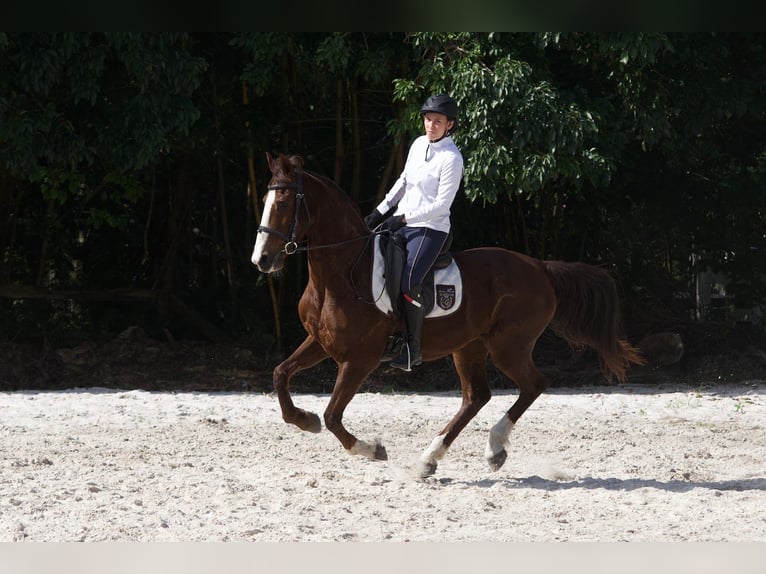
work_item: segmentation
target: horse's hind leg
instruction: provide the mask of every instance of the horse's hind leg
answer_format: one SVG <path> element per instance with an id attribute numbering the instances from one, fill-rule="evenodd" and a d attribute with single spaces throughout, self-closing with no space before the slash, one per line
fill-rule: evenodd
<path id="1" fill-rule="evenodd" d="M 418 477 L 423 478 L 434 474 L 439 460 L 445 455 L 447 450 L 468 423 L 490 399 L 491 395 L 487 381 L 486 366 L 487 351 L 482 342 L 477 341 L 453 353 L 455 367 L 461 381 L 462 401 L 460 409 L 447 425 L 439 434 L 421 456 L 414 470 Z"/>
<path id="2" fill-rule="evenodd" d="M 294 424 L 303 430 L 316 433 L 321 432 L 321 421 L 317 415 L 294 406 L 289 390 L 289 381 L 294 374 L 316 364 L 328 356 L 324 349 L 309 335 L 298 348 L 284 361 L 273 370 L 273 382 L 281 408 L 283 420 L 288 423 Z"/>
<path id="3" fill-rule="evenodd" d="M 502 354 L 492 353 L 491 357 L 495 366 L 508 377 L 516 383 L 519 389 L 519 395 L 511 407 L 491 429 L 485 452 L 485 457 L 493 471 L 502 467 L 507 457 L 507 447 L 511 430 L 522 415 L 549 385 L 548 379 L 535 365 L 532 359 L 532 347 L 527 345 L 520 351 L 506 351 Z"/>

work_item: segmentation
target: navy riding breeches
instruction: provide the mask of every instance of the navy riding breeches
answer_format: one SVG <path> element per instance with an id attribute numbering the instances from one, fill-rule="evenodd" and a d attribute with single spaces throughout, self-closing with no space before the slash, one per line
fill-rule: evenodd
<path id="1" fill-rule="evenodd" d="M 447 233 L 424 227 L 413 227 L 405 226 L 396 232 L 406 239 L 407 260 L 402 277 L 401 286 L 402 293 L 407 293 L 421 284 L 438 257 L 448 237 Z"/>

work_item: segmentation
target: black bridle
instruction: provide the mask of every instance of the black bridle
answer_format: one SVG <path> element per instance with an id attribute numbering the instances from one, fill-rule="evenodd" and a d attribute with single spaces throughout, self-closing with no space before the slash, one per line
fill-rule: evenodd
<path id="1" fill-rule="evenodd" d="M 296 232 L 301 205 L 304 207 L 310 225 L 311 217 L 307 202 L 304 202 L 302 171 L 296 170 L 296 182 L 267 185 L 267 190 L 290 189 L 296 189 L 296 203 L 294 219 L 289 234 L 262 225 L 258 226 L 258 232 L 263 232 L 277 236 L 285 242 L 283 250 L 286 255 L 318 249 L 335 247 L 366 239 L 365 246 L 360 252 L 350 269 L 351 281 L 358 300 L 368 304 L 375 304 L 375 301 L 369 301 L 363 298 L 357 291 L 355 282 L 353 278 L 353 270 L 361 260 L 363 254 L 376 235 L 389 234 L 388 230 L 375 229 L 372 233 L 355 237 L 339 242 L 321 245 L 309 246 L 299 246 L 296 241 Z"/>
<path id="2" fill-rule="evenodd" d="M 307 214 L 309 225 L 311 222 L 311 215 L 309 211 L 307 202 L 304 201 L 303 184 L 302 176 L 304 171 L 296 170 L 296 182 L 292 182 L 279 184 L 269 184 L 266 190 L 292 189 L 296 189 L 296 203 L 294 219 L 288 234 L 266 226 L 260 225 L 256 231 L 263 232 L 274 235 L 286 242 L 283 250 L 286 255 L 291 255 L 297 252 L 306 252 L 312 250 L 339 246 L 365 239 L 371 240 L 376 235 L 381 233 L 381 231 L 376 231 L 368 235 L 363 235 L 339 242 L 324 245 L 306 246 L 299 246 L 296 240 L 296 231 L 298 223 L 301 206 L 303 206 Z"/>
<path id="3" fill-rule="evenodd" d="M 258 228 L 258 232 L 262 231 L 277 236 L 285 242 L 284 251 L 288 256 L 300 250 L 301 251 L 307 250 L 307 248 L 299 248 L 296 239 L 296 232 L 301 205 L 304 205 L 310 222 L 310 215 L 307 204 L 303 204 L 304 195 L 302 187 L 302 171 L 296 170 L 297 181 L 295 182 L 280 184 L 271 184 L 267 186 L 267 190 L 288 189 L 296 188 L 296 199 L 295 216 L 289 234 L 261 225 Z"/>

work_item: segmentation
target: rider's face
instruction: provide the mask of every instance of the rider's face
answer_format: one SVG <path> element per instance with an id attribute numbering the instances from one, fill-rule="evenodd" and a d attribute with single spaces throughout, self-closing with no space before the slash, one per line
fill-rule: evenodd
<path id="1" fill-rule="evenodd" d="M 423 115 L 424 128 L 426 134 L 431 141 L 437 140 L 444 137 L 453 124 L 453 121 L 449 120 L 446 115 L 435 112 L 428 112 Z"/>

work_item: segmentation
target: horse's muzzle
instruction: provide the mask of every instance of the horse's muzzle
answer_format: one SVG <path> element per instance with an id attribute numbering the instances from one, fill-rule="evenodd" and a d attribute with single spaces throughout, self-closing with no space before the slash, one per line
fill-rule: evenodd
<path id="1" fill-rule="evenodd" d="M 273 273 L 282 270 L 284 263 L 284 252 L 278 252 L 275 256 L 271 257 L 264 253 L 257 260 L 253 259 L 252 261 L 261 272 L 266 273 Z"/>

